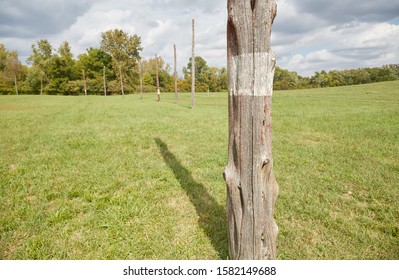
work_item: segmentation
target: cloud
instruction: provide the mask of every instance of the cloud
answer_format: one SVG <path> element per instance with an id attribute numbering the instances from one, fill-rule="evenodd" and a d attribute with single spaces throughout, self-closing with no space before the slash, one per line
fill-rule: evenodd
<path id="1" fill-rule="evenodd" d="M 52 37 L 52 43 L 57 45 L 66 40 L 71 41 L 72 48 L 75 53 L 83 53 L 88 47 L 99 47 L 101 39 L 101 33 L 111 29 L 121 28 L 128 33 L 133 34 L 136 32 L 135 26 L 131 24 L 131 19 L 133 14 L 130 10 L 114 9 L 105 11 L 103 10 L 93 10 L 91 9 L 81 16 L 77 18 L 75 23 L 70 26 L 69 28 L 64 30 L 59 34 Z"/>
<path id="2" fill-rule="evenodd" d="M 119 28 L 131 34 L 137 34 L 142 37 L 142 45 L 144 49 L 141 55 L 147 59 L 157 54 L 163 57 L 167 63 L 173 64 L 173 44 L 177 45 L 178 69 L 182 69 L 188 62 L 191 55 L 191 20 L 195 17 L 196 31 L 196 54 L 202 56 L 207 60 L 209 65 L 225 66 L 226 60 L 225 50 L 226 46 L 225 25 L 225 5 L 215 5 L 215 1 L 200 1 L 172 0 L 132 1 L 123 0 L 113 1 L 102 0 L 97 2 L 87 11 L 76 19 L 75 23 L 65 30 L 58 36 L 54 36 L 51 41 L 57 45 L 66 40 L 70 40 L 74 54 L 83 53 L 88 47 L 99 47 L 101 33 L 110 29 Z"/>
<path id="3" fill-rule="evenodd" d="M 399 8 L 399 2 L 390 0 L 369 1 L 347 0 L 337 0 L 333 1 L 327 0 L 320 0 L 316 1 L 312 0 L 303 0 L 299 1 L 289 1 L 294 5 L 298 12 L 298 14 L 310 14 L 315 15 L 326 20 L 332 24 L 343 23 L 355 21 L 370 22 L 375 22 L 388 21 L 398 16 Z"/>
<path id="4" fill-rule="evenodd" d="M 202 0 L 80 0 L 0 0 L 0 40 L 9 49 L 17 49 L 23 61 L 31 53 L 30 46 L 41 38 L 48 38 L 55 49 L 65 40 L 69 42 L 75 55 L 82 53 L 89 47 L 99 47 L 102 32 L 116 28 L 141 36 L 144 49 L 141 55 L 145 58 L 152 57 L 156 54 L 161 55 L 169 65 L 173 63 L 173 44 L 177 45 L 178 69 L 186 66 L 191 55 L 191 19 L 196 18 L 196 54 L 202 56 L 210 66 L 226 67 L 226 1 Z M 399 2 L 388 0 L 375 1 L 341 0 L 332 1 L 322 0 L 277 0 L 278 12 L 273 28 L 272 37 L 272 47 L 276 54 L 278 66 L 297 72 L 302 75 L 310 75 L 317 71 L 324 70 L 378 66 L 389 63 L 399 63 L 398 35 L 399 17 Z"/>
<path id="5" fill-rule="evenodd" d="M 368 23 L 357 23 L 348 25 L 339 29 L 332 27 L 323 31 L 323 33 L 318 33 L 304 37 L 301 42 L 296 45 L 298 50 L 305 49 L 310 42 L 318 41 L 322 45 L 330 46 L 328 48 L 295 54 L 285 56 L 283 63 L 288 69 L 294 69 L 304 75 L 311 75 L 314 71 L 323 69 L 328 70 L 336 69 L 340 70 L 348 68 L 374 67 L 394 63 L 399 61 L 399 54 L 397 47 L 399 44 L 399 26 L 387 23 L 372 24 Z M 291 49 L 288 53 L 296 51 Z"/>
<path id="6" fill-rule="evenodd" d="M 57 33 L 64 29 L 69 27 L 75 21 L 77 17 L 85 12 L 89 6 L 89 2 L 85 1 L 73 0 L 63 1 L 65 0 L 29 0 L 25 1 L 19 0 L 9 1 L 8 0 L 0 2 L 0 31 L 1 37 L 25 37 L 32 38 L 32 37 Z"/>
<path id="7" fill-rule="evenodd" d="M 324 20 L 321 22 L 318 16 L 310 13 L 300 14 L 297 9 L 294 1 L 290 0 L 281 0 L 277 2 L 277 16 L 274 23 L 272 32 L 285 35 L 288 34 L 297 34 L 307 33 L 312 30 L 316 29 L 322 25 L 324 25 Z"/>
<path id="8" fill-rule="evenodd" d="M 399 43 L 398 23 L 397 18 L 399 10 L 399 2 L 385 1 L 367 1 L 341 0 L 332 2 L 321 0 L 317 1 L 305 0 L 279 0 L 278 5 L 278 15 L 275 22 L 274 32 L 272 36 L 272 45 L 277 55 L 277 62 L 281 67 L 296 71 L 305 76 L 311 75 L 316 71 L 338 69 L 381 66 L 387 64 L 399 62 L 399 51 L 396 47 Z"/>
<path id="9" fill-rule="evenodd" d="M 371 24 L 363 23 L 346 30 L 349 32 L 344 32 L 345 29 L 340 31 L 341 35 L 343 39 L 339 41 L 333 46 L 332 51 L 335 54 L 345 58 L 351 59 L 355 61 L 363 61 L 362 65 L 367 66 L 377 63 L 385 64 L 399 60 L 399 54 L 397 48 L 399 44 L 399 26 L 393 24 L 385 23 Z M 381 50 L 385 50 L 382 53 Z"/>

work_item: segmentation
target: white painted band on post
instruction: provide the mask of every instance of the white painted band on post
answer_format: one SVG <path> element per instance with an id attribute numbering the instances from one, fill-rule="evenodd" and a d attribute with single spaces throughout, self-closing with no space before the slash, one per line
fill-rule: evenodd
<path id="1" fill-rule="evenodd" d="M 233 56 L 228 58 L 228 63 L 235 71 L 234 76 L 229 77 L 229 94 L 232 95 L 257 96 L 272 96 L 273 90 L 273 82 L 276 59 L 274 53 L 271 51 L 266 53 L 244 54 Z"/>
<path id="2" fill-rule="evenodd" d="M 255 62 L 254 60 L 255 65 L 254 84 L 254 96 L 272 96 L 273 90 L 273 82 L 275 66 L 276 61 L 274 53 L 271 51 L 268 53 L 261 53 L 255 54 Z"/>

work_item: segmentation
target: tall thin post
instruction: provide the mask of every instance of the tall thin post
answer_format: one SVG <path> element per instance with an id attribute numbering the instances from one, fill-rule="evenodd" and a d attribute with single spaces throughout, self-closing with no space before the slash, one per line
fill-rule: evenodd
<path id="1" fill-rule="evenodd" d="M 227 187 L 227 209 L 229 252 L 230 259 L 276 259 L 276 243 L 278 228 L 273 216 L 278 191 L 278 187 L 273 170 L 272 145 L 272 102 L 273 80 L 275 68 L 275 57 L 270 45 L 271 27 L 277 11 L 275 0 L 262 0 L 242 1 L 228 0 L 227 46 L 228 68 L 228 94 L 229 128 L 228 161 L 224 174 Z"/>
<path id="2" fill-rule="evenodd" d="M 140 60 L 138 64 L 139 71 L 140 87 L 140 99 L 143 99 L 143 88 L 142 73 L 142 61 Z"/>
<path id="3" fill-rule="evenodd" d="M 157 55 L 155 55 L 156 65 L 156 78 L 157 94 L 157 101 L 160 102 L 160 93 L 159 76 L 159 68 L 158 59 Z"/>
<path id="4" fill-rule="evenodd" d="M 177 59 L 176 46 L 174 43 L 174 80 L 175 92 L 175 96 L 176 104 L 178 104 L 178 95 L 177 78 Z"/>
<path id="5" fill-rule="evenodd" d="M 83 75 L 84 89 L 85 96 L 87 96 L 87 87 L 86 82 L 85 71 L 83 68 L 82 73 Z"/>
<path id="6" fill-rule="evenodd" d="M 15 85 L 16 95 L 19 95 L 17 81 L 17 77 L 15 72 L 13 73 L 14 75 L 14 81 Z"/>
<path id="7" fill-rule="evenodd" d="M 106 68 L 104 65 L 103 70 L 103 76 L 104 90 L 104 95 L 107 96 L 106 83 Z"/>
<path id="8" fill-rule="evenodd" d="M 124 95 L 124 90 L 123 83 L 122 68 L 121 64 L 119 64 L 119 72 L 120 76 L 121 90 L 123 97 Z"/>
<path id="9" fill-rule="evenodd" d="M 194 19 L 192 19 L 192 56 L 191 60 L 192 66 L 192 77 L 191 94 L 191 102 L 192 108 L 195 108 L 195 26 Z"/>

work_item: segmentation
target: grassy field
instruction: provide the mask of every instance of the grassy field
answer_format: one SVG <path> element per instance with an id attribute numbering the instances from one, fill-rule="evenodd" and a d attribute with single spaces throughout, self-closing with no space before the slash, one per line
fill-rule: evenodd
<path id="1" fill-rule="evenodd" d="M 228 259 L 225 211 L 225 186 L 222 175 L 227 159 L 227 94 L 197 94 L 197 108 L 191 110 L 189 94 L 180 94 L 180 105 L 175 105 L 173 94 L 164 94 L 158 104 L 155 95 L 145 95 L 142 101 L 137 95 L 111 97 L 93 96 L 83 97 L 41 96 L 0 96 L 0 259 Z M 273 149 L 276 175 L 280 188 L 275 217 L 280 229 L 278 240 L 278 259 L 399 259 L 399 81 L 361 86 L 295 91 L 275 92 L 273 102 Z"/>

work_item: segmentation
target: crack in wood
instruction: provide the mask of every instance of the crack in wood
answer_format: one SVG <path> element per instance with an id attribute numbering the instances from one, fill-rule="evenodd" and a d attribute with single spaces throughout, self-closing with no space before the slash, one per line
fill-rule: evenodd
<path id="1" fill-rule="evenodd" d="M 256 2 L 256 0 L 251 0 L 251 7 L 252 11 L 254 11 Z"/>

